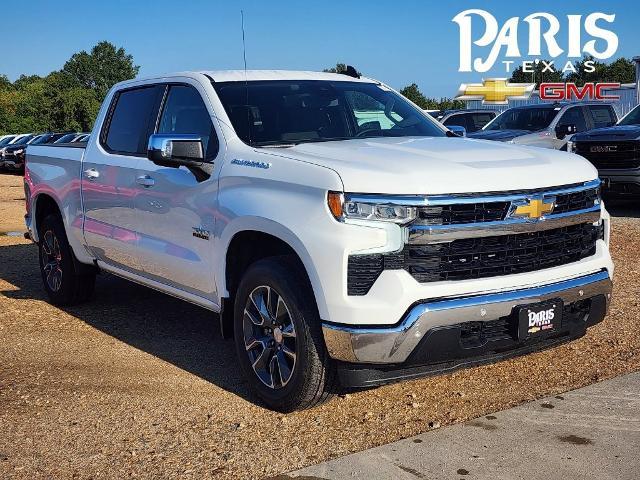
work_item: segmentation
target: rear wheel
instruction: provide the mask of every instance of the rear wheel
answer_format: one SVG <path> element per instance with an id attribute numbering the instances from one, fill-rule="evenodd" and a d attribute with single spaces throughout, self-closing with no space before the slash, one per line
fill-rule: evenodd
<path id="1" fill-rule="evenodd" d="M 95 272 L 79 272 L 73 257 L 73 252 L 68 242 L 63 223 L 60 217 L 55 214 L 50 214 L 44 218 L 39 229 L 39 261 L 43 284 L 51 302 L 56 305 L 65 306 L 76 304 L 87 300 L 93 292 L 95 283 Z"/>
<path id="2" fill-rule="evenodd" d="M 240 364 L 252 390 L 272 409 L 287 412 L 312 407 L 330 398 L 335 389 L 335 368 L 326 351 L 316 306 L 311 288 L 298 263 L 291 256 L 281 256 L 261 260 L 251 265 L 243 277 L 236 295 L 234 318 L 234 336 Z"/>

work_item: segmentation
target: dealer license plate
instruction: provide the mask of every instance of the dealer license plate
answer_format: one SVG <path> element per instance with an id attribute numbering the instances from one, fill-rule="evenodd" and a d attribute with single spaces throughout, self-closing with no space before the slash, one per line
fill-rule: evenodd
<path id="1" fill-rule="evenodd" d="M 519 337 L 521 340 L 532 337 L 559 330 L 562 324 L 563 302 L 559 299 L 522 306 L 519 310 Z"/>

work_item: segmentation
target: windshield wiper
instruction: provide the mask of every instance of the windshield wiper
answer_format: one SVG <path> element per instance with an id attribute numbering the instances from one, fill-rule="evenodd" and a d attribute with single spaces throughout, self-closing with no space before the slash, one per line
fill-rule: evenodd
<path id="1" fill-rule="evenodd" d="M 263 148 L 288 148 L 293 147 L 298 144 L 296 143 L 285 143 L 278 141 L 265 141 L 267 142 L 262 142 L 252 143 L 251 145 L 252 147 Z"/>

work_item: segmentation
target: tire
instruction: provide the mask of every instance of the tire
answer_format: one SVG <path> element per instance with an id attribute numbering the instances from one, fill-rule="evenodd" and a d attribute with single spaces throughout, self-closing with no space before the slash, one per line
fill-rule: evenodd
<path id="1" fill-rule="evenodd" d="M 39 228 L 39 261 L 43 284 L 51 303 L 58 306 L 69 306 L 87 301 L 93 292 L 95 284 L 95 272 L 87 271 L 80 273 L 72 250 L 68 242 L 63 222 L 59 215 L 49 214 L 43 220 Z"/>
<path id="2" fill-rule="evenodd" d="M 289 412 L 313 407 L 328 400 L 336 391 L 335 365 L 326 351 L 316 304 L 311 287 L 296 258 L 292 256 L 277 256 L 258 261 L 250 266 L 241 280 L 236 296 L 234 312 L 234 338 L 240 365 L 252 391 L 270 408 L 282 412 Z"/>

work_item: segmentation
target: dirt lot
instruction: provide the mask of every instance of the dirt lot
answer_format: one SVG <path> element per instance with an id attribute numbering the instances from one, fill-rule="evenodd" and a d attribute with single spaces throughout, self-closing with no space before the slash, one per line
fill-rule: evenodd
<path id="1" fill-rule="evenodd" d="M 640 302 L 639 269 L 640 219 L 632 217 L 640 212 L 629 205 L 613 209 L 620 216 L 614 219 L 613 251 L 617 267 L 614 305 L 608 318 L 577 342 L 523 358 L 438 377 L 413 381 L 347 395 L 317 409 L 285 416 L 264 409 L 250 397 L 238 371 L 231 342 L 219 339 L 211 313 L 105 274 L 98 278 L 95 299 L 87 305 L 61 310 L 48 305 L 41 287 L 35 247 L 20 237 L 0 236 L 0 478 L 60 478 L 181 477 L 258 478 L 277 474 L 509 407 L 541 396 L 558 393 L 640 368 Z M 0 232 L 22 231 L 23 200 L 20 177 L 0 175 Z"/>

